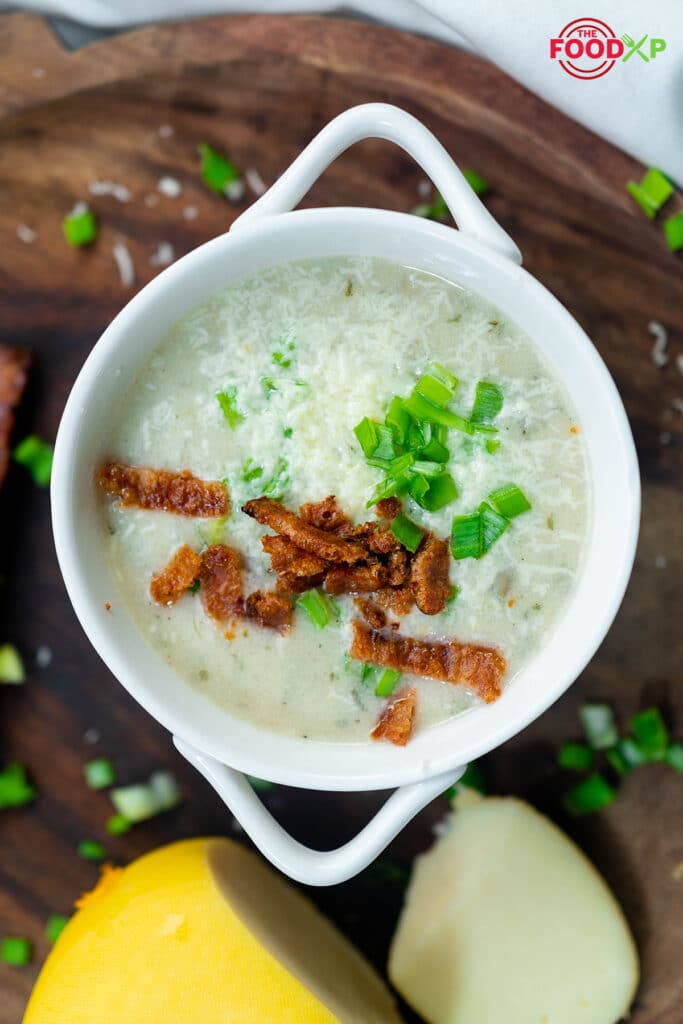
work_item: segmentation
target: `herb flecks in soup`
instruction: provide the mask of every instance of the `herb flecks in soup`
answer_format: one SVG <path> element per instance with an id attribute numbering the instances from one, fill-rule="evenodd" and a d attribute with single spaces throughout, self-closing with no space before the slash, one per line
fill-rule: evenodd
<path id="1" fill-rule="evenodd" d="M 323 740 L 361 741 L 370 736 L 402 744 L 411 735 L 483 701 L 493 700 L 539 647 L 566 605 L 578 573 L 588 517 L 589 487 L 583 443 L 565 393 L 528 338 L 482 299 L 442 280 L 379 260 L 331 259 L 276 267 L 223 290 L 183 319 L 159 345 L 124 396 L 101 485 L 115 500 L 106 504 L 111 564 L 123 598 L 143 634 L 175 670 L 216 703 L 266 729 Z"/>

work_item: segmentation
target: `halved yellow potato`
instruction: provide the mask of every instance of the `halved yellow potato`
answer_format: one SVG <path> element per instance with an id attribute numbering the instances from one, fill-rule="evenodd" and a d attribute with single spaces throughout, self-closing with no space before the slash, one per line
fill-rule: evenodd
<path id="1" fill-rule="evenodd" d="M 417 861 L 390 952 L 389 977 L 400 993 L 429 1024 L 616 1024 L 628 1011 L 638 983 L 638 960 L 634 943 L 620 908 L 601 876 L 565 833 L 527 804 L 517 799 L 489 798 L 465 804 L 453 814 L 447 833 Z"/>

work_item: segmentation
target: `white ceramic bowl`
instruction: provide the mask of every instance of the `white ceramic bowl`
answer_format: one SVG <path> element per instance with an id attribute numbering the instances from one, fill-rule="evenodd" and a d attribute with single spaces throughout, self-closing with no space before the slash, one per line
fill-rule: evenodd
<path id="1" fill-rule="evenodd" d="M 461 775 L 467 762 L 496 747 L 530 723 L 566 690 L 598 648 L 619 607 L 631 571 L 638 531 L 640 492 L 636 454 L 622 403 L 602 360 L 576 321 L 546 289 L 520 267 L 520 252 L 476 197 L 442 146 L 416 119 L 392 106 L 372 104 L 350 109 L 327 126 L 274 185 L 224 233 L 173 264 L 136 295 L 105 331 L 84 365 L 66 405 L 57 440 L 52 481 L 53 526 L 59 563 L 76 613 L 96 650 L 125 688 L 174 735 L 177 747 L 211 781 L 262 851 L 286 873 L 310 884 L 329 884 L 351 876 L 367 864 L 420 808 Z M 268 733 L 218 708 L 176 675 L 147 644 L 118 600 L 112 613 L 104 609 L 116 591 L 103 543 L 103 522 L 93 482 L 94 470 L 108 456 L 109 423 L 122 393 L 159 341 L 185 312 L 231 282 L 283 261 L 344 254 L 385 258 L 445 277 L 487 298 L 531 336 L 569 391 L 587 446 L 593 483 L 592 517 L 583 569 L 567 608 L 542 648 L 495 704 L 477 708 L 415 737 L 405 748 L 369 741 L 358 746 L 313 742 Z M 353 142 L 368 136 L 390 139 L 413 155 L 440 190 L 459 225 L 458 230 L 405 214 L 362 208 L 292 210 L 326 166 Z M 294 841 L 270 818 L 242 773 L 290 785 L 327 790 L 370 790 L 400 787 L 366 828 L 346 846 L 326 854 L 309 850 Z"/>

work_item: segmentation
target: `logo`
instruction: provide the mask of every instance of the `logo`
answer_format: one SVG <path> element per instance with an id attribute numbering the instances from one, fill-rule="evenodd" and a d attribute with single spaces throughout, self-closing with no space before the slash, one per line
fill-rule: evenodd
<path id="1" fill-rule="evenodd" d="M 648 64 L 667 48 L 663 38 L 650 37 L 648 33 L 637 39 L 624 32 L 619 38 L 607 23 L 596 18 L 582 17 L 569 22 L 557 36 L 550 39 L 550 58 L 559 61 L 560 66 L 572 77 L 580 79 L 593 79 L 602 77 L 612 69 L 617 62 L 626 63 L 635 55 Z"/>

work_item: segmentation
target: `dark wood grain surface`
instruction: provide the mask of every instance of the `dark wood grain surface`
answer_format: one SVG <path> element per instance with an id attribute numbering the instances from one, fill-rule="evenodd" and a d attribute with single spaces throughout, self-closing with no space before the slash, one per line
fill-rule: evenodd
<path id="1" fill-rule="evenodd" d="M 679 735 L 683 733 L 683 499 L 683 416 L 675 401 L 683 396 L 683 378 L 674 361 L 683 351 L 683 264 L 666 250 L 660 226 L 646 221 L 623 187 L 644 169 L 475 57 L 380 27 L 317 18 L 238 17 L 146 29 L 65 54 L 37 17 L 0 18 L 0 341 L 32 348 L 37 361 L 15 436 L 34 430 L 52 440 L 70 387 L 93 342 L 134 291 L 158 272 L 149 262 L 159 242 L 170 241 L 178 256 L 227 227 L 240 209 L 208 193 L 197 176 L 196 144 L 206 140 L 271 183 L 324 122 L 351 104 L 371 100 L 393 101 L 422 118 L 463 166 L 478 169 L 494 186 L 486 203 L 523 250 L 525 265 L 566 304 L 594 341 L 617 381 L 634 430 L 644 483 L 643 527 L 634 575 L 621 611 L 600 652 L 568 694 L 537 723 L 482 762 L 494 792 L 523 794 L 567 828 L 604 873 L 624 907 L 641 952 L 643 977 L 632 1024 L 680 1024 L 683 1004 L 683 881 L 674 870 L 683 860 L 683 779 L 662 767 L 643 768 L 624 782 L 618 803 L 598 816 L 574 824 L 563 819 L 559 799 L 566 782 L 553 766 L 557 745 L 577 733 L 577 708 L 586 697 L 611 700 L 623 724 L 641 705 L 660 703 Z M 21 970 L 0 966 L 0 1024 L 16 1024 L 47 947 L 42 931 L 49 913 L 68 913 L 75 896 L 93 884 L 98 870 L 74 853 L 84 836 L 105 840 L 113 858 L 122 863 L 165 841 L 204 833 L 235 834 L 239 830 L 216 796 L 175 754 L 168 735 L 139 708 L 99 662 L 75 620 L 59 576 L 50 531 L 48 497 L 16 466 L 0 499 L 0 641 L 15 641 L 29 666 L 26 686 L 1 689 L 1 762 L 26 762 L 40 792 L 35 805 L 0 815 L 0 933 L 31 936 L 37 949 L 34 964 Z M 405 155 L 387 144 L 367 141 L 340 158 L 306 198 L 305 205 L 358 204 L 405 210 L 416 204 L 420 172 Z M 122 781 L 134 781 L 162 765 L 177 773 L 188 795 L 183 807 L 112 841 L 103 833 L 110 801 L 83 784 L 82 765 L 95 754 L 114 758 Z M 315 901 L 383 969 L 403 884 L 369 874 L 343 886 L 311 893 Z M 264 797 L 275 814 L 302 840 L 323 848 L 345 841 L 363 824 L 382 799 L 381 795 L 325 795 L 278 788 Z M 132 201 L 89 197 L 101 221 L 101 236 L 90 251 L 69 250 L 62 239 L 61 218 L 97 178 L 128 185 Z M 382 860 L 405 866 L 431 842 L 433 825 L 447 809 L 439 800 L 406 829 Z M 122 287 L 111 255 L 115 240 L 123 239 L 135 260 L 136 288 Z M 650 359 L 652 318 L 669 329 L 669 366 L 657 370 Z M 160 196 L 156 182 L 167 173 L 182 182 L 181 197 Z M 45 645 L 53 653 L 50 666 L 38 668 L 35 651 Z M 33 244 L 16 237 L 21 223 L 38 232 Z"/>

